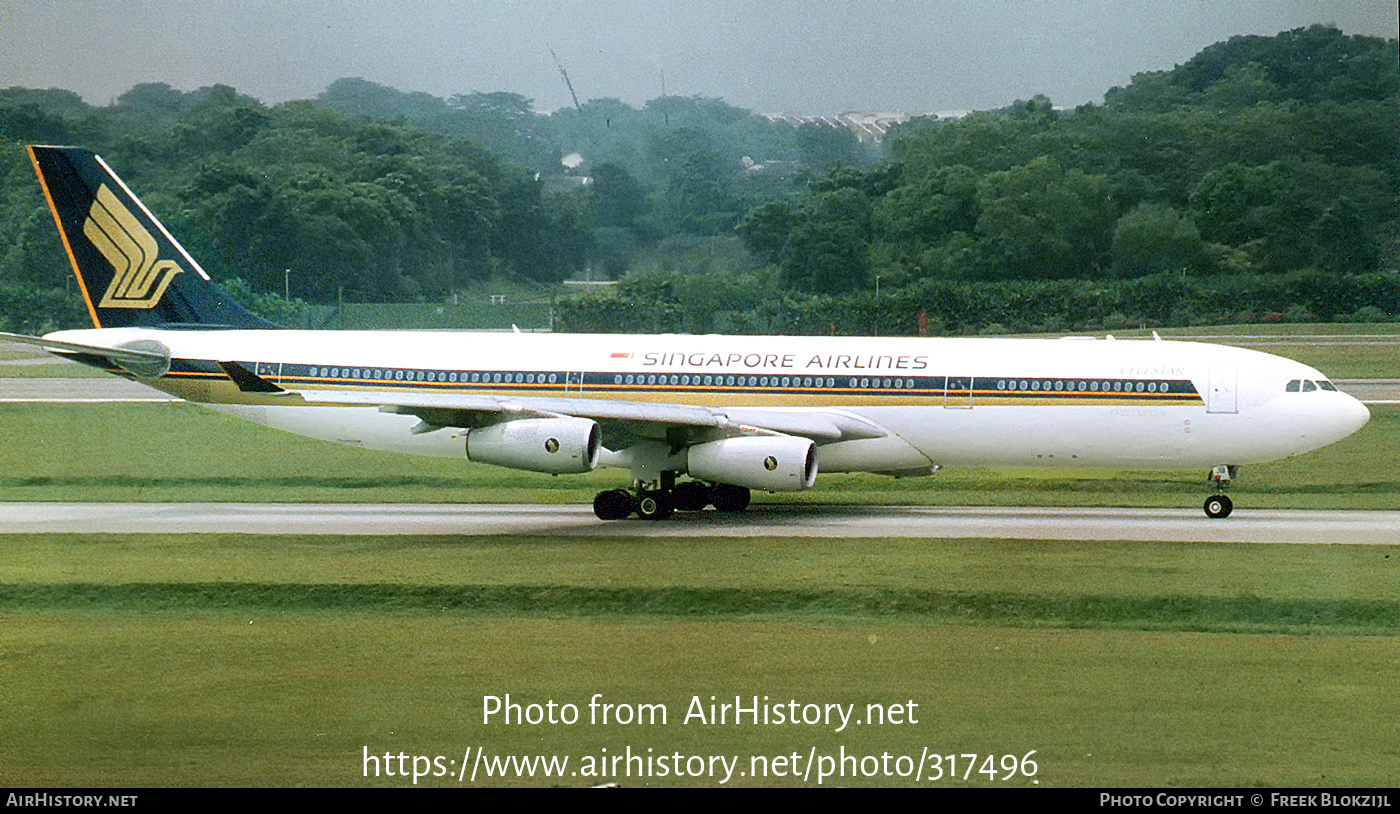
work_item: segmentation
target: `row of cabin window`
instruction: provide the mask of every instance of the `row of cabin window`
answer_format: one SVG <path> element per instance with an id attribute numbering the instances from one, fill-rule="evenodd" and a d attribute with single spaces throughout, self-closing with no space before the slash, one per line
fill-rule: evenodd
<path id="1" fill-rule="evenodd" d="M 532 384 L 557 384 L 559 380 L 557 373 L 470 373 L 393 369 L 364 369 L 312 367 L 309 375 L 325 378 L 338 378 L 428 382 Z M 836 387 L 835 377 L 737 376 L 674 374 L 619 374 L 614 376 L 614 384 L 624 385 L 643 384 L 717 386 Z M 1061 380 L 1001 380 L 996 381 L 998 391 L 1141 392 L 1169 392 L 1168 382 Z M 850 377 L 845 385 L 852 389 L 914 389 L 916 380 L 910 378 Z M 1315 390 L 1319 385 L 1324 389 L 1335 390 L 1331 383 L 1294 380 L 1288 384 L 1288 392 Z"/>
<path id="2" fill-rule="evenodd" d="M 392 369 L 359 369 L 328 367 L 311 367 L 308 375 L 324 378 L 335 378 L 430 382 L 556 384 L 559 380 L 557 373 L 469 373 Z M 614 384 L 655 384 L 725 386 L 836 387 L 836 379 L 817 377 L 739 376 L 629 374 L 625 376 L 619 374 L 614 377 Z M 852 388 L 914 388 L 914 379 L 850 378 L 848 386 Z"/>
<path id="3" fill-rule="evenodd" d="M 391 369 L 363 369 L 312 367 L 308 375 L 329 378 L 431 382 L 474 383 L 556 384 L 560 381 L 558 373 L 476 373 Z"/>
<path id="4" fill-rule="evenodd" d="M 392 369 L 357 369 L 329 367 L 312 367 L 308 375 L 324 378 L 338 378 L 428 382 L 479 383 L 556 384 L 559 380 L 557 373 L 470 373 Z M 695 375 L 619 374 L 614 377 L 614 384 L 656 384 L 716 386 L 836 387 L 836 378 L 828 377 L 729 376 Z M 911 378 L 849 378 L 849 388 L 913 389 L 916 381 Z"/>
<path id="5" fill-rule="evenodd" d="M 1169 382 L 1108 380 L 1012 380 L 998 380 L 996 388 L 1000 391 L 1059 391 L 1096 393 L 1101 392 L 1132 392 L 1143 393 L 1169 392 Z"/>
<path id="6" fill-rule="evenodd" d="M 832 377 L 766 376 L 743 375 L 637 374 L 616 374 L 613 380 L 614 385 L 659 385 L 745 387 L 818 387 L 833 388 L 837 386 L 837 379 Z M 915 389 L 914 378 L 852 378 L 848 379 L 846 387 L 856 389 Z"/>

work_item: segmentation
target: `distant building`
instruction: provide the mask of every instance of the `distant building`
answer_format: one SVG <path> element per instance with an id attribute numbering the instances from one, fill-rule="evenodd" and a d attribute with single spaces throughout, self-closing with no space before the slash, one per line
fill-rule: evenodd
<path id="1" fill-rule="evenodd" d="M 913 118 L 938 121 L 951 121 L 965 117 L 971 111 L 946 111 L 912 117 L 908 114 L 897 112 L 868 113 L 862 112 L 848 112 L 833 116 L 814 116 L 798 114 L 764 114 L 764 118 L 771 123 L 786 123 L 795 126 L 817 124 L 850 130 L 863 141 L 880 143 L 894 125 L 906 123 Z"/>

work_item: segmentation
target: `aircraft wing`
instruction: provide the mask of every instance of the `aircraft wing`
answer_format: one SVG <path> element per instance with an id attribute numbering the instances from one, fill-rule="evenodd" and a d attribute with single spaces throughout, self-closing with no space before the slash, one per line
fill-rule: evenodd
<path id="1" fill-rule="evenodd" d="M 340 406 L 374 406 L 385 412 L 417 416 L 422 422 L 420 432 L 447 427 L 476 428 L 516 418 L 569 416 L 594 420 L 602 426 L 610 441 L 641 437 L 684 443 L 757 431 L 809 438 L 819 444 L 887 436 L 889 431 L 863 418 L 838 410 L 725 407 L 584 398 L 512 397 L 443 393 L 361 390 L 283 389 L 236 363 L 219 364 L 245 392 L 285 393 L 311 405 Z"/>
<path id="2" fill-rule="evenodd" d="M 568 416 L 598 421 L 613 442 L 621 437 L 646 437 L 674 441 L 676 432 L 691 439 L 722 437 L 757 430 L 809 438 L 820 444 L 852 439 L 881 437 L 888 434 L 884 429 L 861 418 L 834 411 L 821 411 L 712 407 L 678 404 L 574 398 L 519 397 L 515 398 L 448 394 L 359 391 L 289 390 L 308 404 L 376 406 L 382 411 L 417 416 L 428 428 L 451 427 L 473 428 L 515 418 Z"/>

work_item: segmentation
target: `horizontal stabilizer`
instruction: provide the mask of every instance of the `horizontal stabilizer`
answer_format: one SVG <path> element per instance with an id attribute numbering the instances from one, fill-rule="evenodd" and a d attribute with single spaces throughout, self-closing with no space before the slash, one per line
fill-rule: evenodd
<path id="1" fill-rule="evenodd" d="M 84 354 L 106 358 L 116 365 L 138 376 L 149 378 L 159 377 L 168 372 L 171 358 L 169 350 L 159 343 L 152 340 L 137 340 L 124 345 L 104 346 L 55 340 L 19 334 L 0 332 L 0 339 L 34 345 L 52 352 Z"/>

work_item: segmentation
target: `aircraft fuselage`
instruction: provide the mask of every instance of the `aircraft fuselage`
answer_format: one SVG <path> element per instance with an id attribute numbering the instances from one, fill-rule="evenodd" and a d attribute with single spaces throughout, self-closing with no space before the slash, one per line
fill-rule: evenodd
<path id="1" fill-rule="evenodd" d="M 153 341 L 168 348 L 173 362 L 167 375 L 140 380 L 189 401 L 263 408 L 239 413 L 291 431 L 377 449 L 436 455 L 463 455 L 460 439 L 404 432 L 416 419 L 368 407 L 294 405 L 285 395 L 241 391 L 217 363 L 232 361 L 281 388 L 303 392 L 394 392 L 529 400 L 570 414 L 575 402 L 604 400 L 625 405 L 682 405 L 734 416 L 740 422 L 752 414 L 844 414 L 888 431 L 881 437 L 817 439 L 821 471 L 911 472 L 934 465 L 1175 470 L 1269 461 L 1318 449 L 1353 432 L 1369 418 L 1364 405 L 1336 390 L 1314 368 L 1270 354 L 1213 344 L 1149 340 L 776 337 L 513 334 L 491 332 L 182 330 L 127 328 L 69 331 L 48 335 L 52 339 L 111 346 Z M 1297 381 L 1324 382 L 1323 387 L 1287 387 Z"/>

